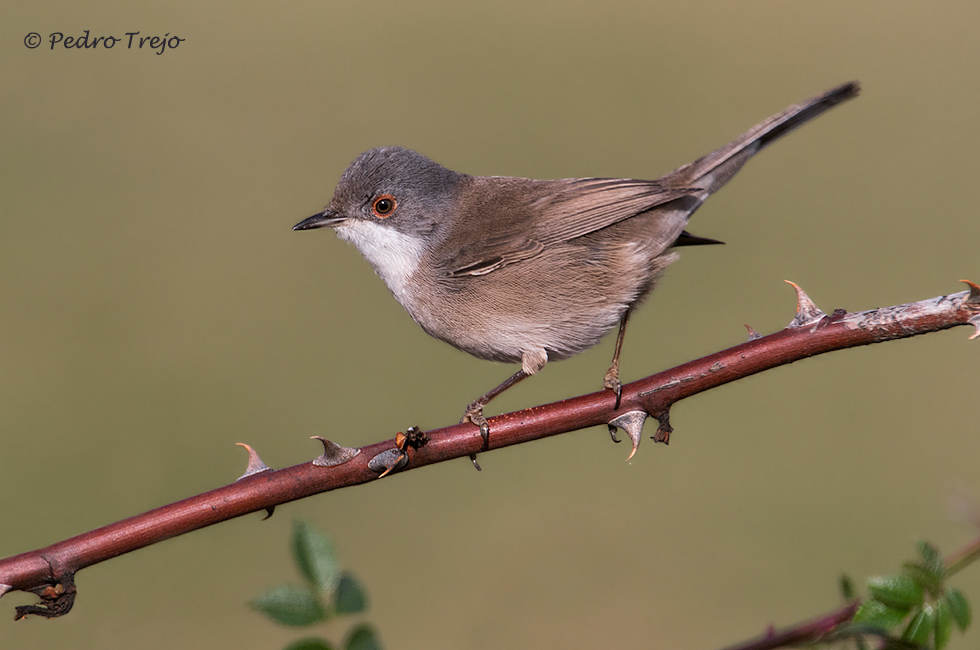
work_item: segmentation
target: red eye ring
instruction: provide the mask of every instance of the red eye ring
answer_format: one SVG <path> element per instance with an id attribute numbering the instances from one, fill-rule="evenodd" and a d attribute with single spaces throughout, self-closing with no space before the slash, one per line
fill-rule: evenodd
<path id="1" fill-rule="evenodd" d="M 372 205 L 373 214 L 378 218 L 384 219 L 391 215 L 397 207 L 397 202 L 394 196 L 390 194 L 382 194 L 375 199 Z"/>

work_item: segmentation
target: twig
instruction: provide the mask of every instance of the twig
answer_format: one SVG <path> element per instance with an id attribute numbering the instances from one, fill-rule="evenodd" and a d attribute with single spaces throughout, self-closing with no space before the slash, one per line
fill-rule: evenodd
<path id="1" fill-rule="evenodd" d="M 768 650 L 795 645 L 812 644 L 843 636 L 857 637 L 871 634 L 887 639 L 887 631 L 851 628 L 845 626 L 852 621 L 863 601 L 856 598 L 840 608 L 814 619 L 788 627 L 778 632 L 772 628 L 758 638 L 724 648 L 724 650 Z M 980 536 L 962 548 L 944 557 L 945 578 L 951 577 L 980 557 Z"/>
<path id="2" fill-rule="evenodd" d="M 852 602 L 834 611 L 809 621 L 795 625 L 778 632 L 771 630 L 759 638 L 725 648 L 724 650 L 771 650 L 796 644 L 819 641 L 838 628 L 842 624 L 850 622 L 860 606 L 860 602 Z"/>
<path id="3" fill-rule="evenodd" d="M 40 549 L 0 560 L 0 596 L 14 590 L 36 592 L 44 605 L 18 608 L 18 617 L 29 614 L 54 617 L 68 612 L 75 596 L 74 573 L 86 567 L 169 538 L 263 509 L 271 513 L 275 506 L 323 492 L 368 482 L 395 472 L 477 454 L 484 444 L 477 427 L 463 423 L 422 434 L 417 432 L 357 449 L 345 448 L 324 440 L 325 453 L 313 461 L 276 471 L 267 467 L 249 447 L 249 471 L 233 484 L 120 521 Z M 601 424 L 625 428 L 636 450 L 643 424 L 648 414 L 660 422 L 654 440 L 669 442 L 669 408 L 678 400 L 774 367 L 826 352 L 937 331 L 971 323 L 977 330 L 970 338 L 980 336 L 980 286 L 968 281 L 968 291 L 903 305 L 850 314 L 840 309 L 827 316 L 818 309 L 798 286 L 798 313 L 787 328 L 762 338 L 750 330 L 750 341 L 624 386 L 620 407 L 615 409 L 615 394 L 605 391 L 498 416 L 490 420 L 489 450 L 505 447 Z"/>

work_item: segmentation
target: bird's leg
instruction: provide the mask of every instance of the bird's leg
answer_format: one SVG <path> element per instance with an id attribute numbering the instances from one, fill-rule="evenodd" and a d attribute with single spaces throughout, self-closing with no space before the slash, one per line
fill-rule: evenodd
<path id="1" fill-rule="evenodd" d="M 483 450 L 487 449 L 489 441 L 489 426 L 487 421 L 483 414 L 483 409 L 492 399 L 530 375 L 523 369 L 513 375 L 496 387 L 471 403 L 467 408 L 461 422 L 469 421 L 476 425 L 480 428 L 481 435 L 483 439 Z"/>
<path id="2" fill-rule="evenodd" d="M 483 408 L 494 398 L 509 388 L 542 369 L 548 360 L 547 351 L 542 348 L 522 352 L 522 369 L 493 389 L 470 404 L 460 422 L 470 421 L 479 427 L 483 441 L 482 451 L 489 448 L 489 425 L 483 414 Z M 481 469 L 476 460 L 476 454 L 471 454 L 470 458 L 477 470 Z"/>
<path id="3" fill-rule="evenodd" d="M 616 342 L 614 355 L 611 366 L 607 372 L 604 379 L 604 387 L 613 391 L 616 396 L 615 409 L 619 408 L 621 400 L 622 386 L 619 377 L 619 371 L 620 355 L 627 325 L 632 309 L 632 304 L 626 310 L 622 316 Z"/>

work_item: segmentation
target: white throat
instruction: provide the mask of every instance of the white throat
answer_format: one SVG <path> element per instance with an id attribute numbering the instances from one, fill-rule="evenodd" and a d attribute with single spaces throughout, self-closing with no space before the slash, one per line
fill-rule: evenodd
<path id="1" fill-rule="evenodd" d="M 354 245 L 382 279 L 398 301 L 404 306 L 408 307 L 411 300 L 407 290 L 407 282 L 417 268 L 425 249 L 423 239 L 398 232 L 392 228 L 370 221 L 358 219 L 348 219 L 335 227 L 338 236 Z"/>

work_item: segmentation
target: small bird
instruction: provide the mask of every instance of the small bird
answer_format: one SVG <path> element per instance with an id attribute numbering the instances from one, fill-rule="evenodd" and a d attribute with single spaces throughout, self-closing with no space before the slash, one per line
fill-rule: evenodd
<path id="1" fill-rule="evenodd" d="M 294 225 L 294 231 L 331 226 L 341 238 L 355 245 L 408 313 L 427 333 L 483 360 L 523 364 L 518 372 L 468 406 L 462 420 L 479 425 L 486 449 L 490 430 L 482 408 L 501 392 L 542 369 L 548 361 L 566 359 L 594 345 L 618 323 L 619 331 L 612 363 L 604 379 L 604 387 L 616 393 L 616 409 L 620 401 L 619 360 L 628 319 L 633 309 L 651 292 L 665 267 L 677 259 L 672 247 L 722 243 L 686 232 L 688 220 L 705 199 L 722 187 L 749 158 L 775 140 L 841 102 L 857 96 L 860 86 L 852 81 L 780 112 L 719 149 L 656 180 L 589 178 L 553 180 L 473 176 L 449 170 L 414 151 L 399 147 L 379 147 L 361 154 L 344 172 L 327 209 Z"/>

